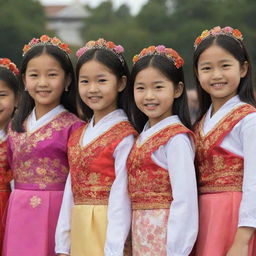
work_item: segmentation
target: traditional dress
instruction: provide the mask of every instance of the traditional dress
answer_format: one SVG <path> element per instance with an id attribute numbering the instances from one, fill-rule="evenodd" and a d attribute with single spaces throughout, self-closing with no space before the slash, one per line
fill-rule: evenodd
<path id="1" fill-rule="evenodd" d="M 63 106 L 59 105 L 36 121 L 35 110 L 24 123 L 25 132 L 18 133 L 10 129 L 8 141 L 9 143 L 9 161 L 13 172 L 15 187 L 11 194 L 9 203 L 3 253 L 4 256 L 26 256 L 30 255 L 51 256 L 55 256 L 54 247 L 54 240 L 55 230 L 69 168 L 67 156 L 67 144 L 70 133 L 79 127 L 83 124 L 76 116 L 65 110 Z"/>
<path id="2" fill-rule="evenodd" d="M 199 202 L 200 225 L 196 251 L 196 256 L 225 256 L 232 244 L 238 227 L 256 227 L 256 177 L 255 173 L 256 163 L 256 109 L 250 105 L 241 102 L 237 95 L 228 101 L 211 117 L 212 105 L 196 128 L 196 145 L 197 147 L 196 160 L 198 172 Z M 255 241 L 252 240 L 249 256 L 256 256 Z"/>
<path id="3" fill-rule="evenodd" d="M 12 178 L 12 173 L 9 166 L 7 158 L 7 138 L 6 133 L 4 130 L 0 130 L 0 253 L 2 250 L 2 245 L 4 236 L 5 222 L 5 218 L 7 209 L 6 209 L 11 190 L 10 187 L 10 182 Z"/>
<path id="4" fill-rule="evenodd" d="M 198 224 L 197 191 L 194 164 L 194 153 L 190 138 L 191 132 L 182 124 L 177 116 L 170 116 L 151 127 L 147 124 L 137 140 L 130 154 L 127 162 L 128 172 L 128 186 L 132 204 L 132 236 L 133 256 L 188 256 L 192 249 L 197 236 Z"/>
<path id="5" fill-rule="evenodd" d="M 66 185 L 60 216 L 57 227 L 56 236 L 56 253 L 61 253 L 70 254 L 73 256 L 101 256 L 105 255 L 122 256 L 124 252 L 124 245 L 130 229 L 131 215 L 130 201 L 128 196 L 127 187 L 127 179 L 126 160 L 134 141 L 135 130 L 129 123 L 123 110 L 118 109 L 112 112 L 107 115 L 93 126 L 93 118 L 89 124 L 76 131 L 70 138 L 68 153 L 70 164 L 70 176 Z"/>

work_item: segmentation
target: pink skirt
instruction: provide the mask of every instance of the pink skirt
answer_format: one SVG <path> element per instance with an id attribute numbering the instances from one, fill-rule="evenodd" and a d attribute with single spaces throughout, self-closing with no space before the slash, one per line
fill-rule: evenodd
<path id="1" fill-rule="evenodd" d="M 3 256 L 26 256 L 30 255 L 51 256 L 56 256 L 54 249 L 55 245 L 55 231 L 58 218 L 63 195 L 63 191 L 44 191 L 22 190 L 15 189 L 11 194 L 9 203 L 3 249 Z"/>
<path id="2" fill-rule="evenodd" d="M 239 209 L 242 196 L 242 192 L 224 192 L 220 193 L 206 194 L 199 196 L 199 230 L 195 253 L 196 256 L 226 256 L 227 253 L 232 244 L 237 230 L 239 214 Z M 250 251 L 248 256 L 256 256 L 256 248 L 255 237 L 253 237 L 250 246 Z"/>
<path id="3" fill-rule="evenodd" d="M 166 250 L 168 218 L 170 210 L 168 209 L 158 209 L 156 210 L 134 210 L 132 214 L 133 215 L 132 220 L 132 255 L 135 256 L 166 256 L 167 254 Z"/>

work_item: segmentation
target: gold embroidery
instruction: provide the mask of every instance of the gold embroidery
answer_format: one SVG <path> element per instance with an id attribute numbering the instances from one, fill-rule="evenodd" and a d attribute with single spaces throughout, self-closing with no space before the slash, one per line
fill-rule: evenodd
<path id="1" fill-rule="evenodd" d="M 34 196 L 30 198 L 30 206 L 31 204 L 32 208 L 36 208 L 37 207 L 42 203 L 42 199 L 41 198 L 37 196 Z"/>
<path id="2" fill-rule="evenodd" d="M 16 162 L 15 167 L 14 165 L 15 170 L 14 177 L 17 182 L 24 183 L 29 183 L 38 184 L 40 189 L 45 189 L 48 184 L 59 183 L 65 182 L 68 172 L 68 167 L 62 164 L 59 159 L 52 159 L 46 157 L 30 160 L 23 162 Z"/>
<path id="3" fill-rule="evenodd" d="M 208 132 L 204 137 L 203 132 L 203 125 L 205 117 L 200 121 L 195 130 L 196 140 L 196 160 L 198 171 L 198 175 L 199 191 L 202 193 L 208 193 L 226 191 L 242 191 L 243 173 L 243 158 L 240 157 L 225 150 L 219 146 L 223 139 L 238 122 L 248 114 L 256 111 L 255 108 L 248 104 L 244 104 L 237 107 L 231 111 L 217 123 L 213 129 Z"/>
<path id="4" fill-rule="evenodd" d="M 172 193 L 168 171 L 156 165 L 151 158 L 151 154 L 161 146 L 165 144 L 174 136 L 180 133 L 185 133 L 190 131 L 181 124 L 172 124 L 150 136 L 145 142 L 140 145 L 138 142 L 135 143 L 128 158 L 127 164 L 128 170 L 129 191 L 132 202 L 132 209 L 150 209 L 165 208 L 169 208 L 172 200 Z"/>
<path id="5" fill-rule="evenodd" d="M 86 127 L 86 126 L 79 129 L 73 134 L 72 134 L 69 142 L 68 151 L 72 182 L 72 189 L 73 191 L 75 204 L 107 204 L 110 190 L 115 178 L 114 162 L 113 153 L 117 144 L 125 137 L 131 134 L 136 134 L 135 130 L 126 120 L 113 126 L 86 146 L 83 148 L 79 142 Z M 100 160 L 100 156 L 104 161 L 105 166 L 100 165 Z M 107 167 L 107 170 L 103 169 Z"/>

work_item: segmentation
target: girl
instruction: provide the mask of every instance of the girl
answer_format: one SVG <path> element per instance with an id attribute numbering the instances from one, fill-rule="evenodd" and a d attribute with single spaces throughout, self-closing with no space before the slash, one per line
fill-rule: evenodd
<path id="1" fill-rule="evenodd" d="M 60 255 L 84 256 L 123 255 L 125 241 L 130 229 L 131 212 L 127 189 L 126 160 L 134 141 L 134 136 L 136 132 L 127 120 L 127 116 L 122 109 L 122 92 L 126 86 L 129 75 L 126 63 L 122 54 L 123 50 L 122 46 L 117 46 L 112 42 L 108 42 L 103 39 L 95 41 L 90 41 L 82 48 L 78 50 L 77 55 L 79 59 L 76 67 L 81 107 L 87 124 L 79 129 L 71 136 L 68 146 L 68 153 L 70 164 L 70 176 L 66 185 L 62 207 L 56 233 L 56 252 Z"/>
<path id="2" fill-rule="evenodd" d="M 9 161 L 14 176 L 15 188 L 10 197 L 4 242 L 3 255 L 8 256 L 18 255 L 23 256 L 31 255 L 50 256 L 55 255 L 54 248 L 54 235 L 65 183 L 68 174 L 67 145 L 68 137 L 72 130 L 82 125 L 81 121 L 71 112 L 76 113 L 73 99 L 75 90 L 75 84 L 73 68 L 68 55 L 69 50 L 67 45 L 63 44 L 59 39 L 43 35 L 38 39 L 34 39 L 24 47 L 24 57 L 21 69 L 20 85 L 23 90 L 19 107 L 9 130 Z"/>
<path id="3" fill-rule="evenodd" d="M 129 191 L 132 202 L 132 243 L 134 256 L 169 255 L 189 255 L 195 241 L 198 227 L 197 196 L 195 173 L 193 161 L 194 153 L 190 139 L 192 135 L 190 128 L 190 121 L 182 67 L 184 62 L 175 50 L 162 46 L 151 46 L 143 50 L 133 58 L 134 64 L 132 71 L 128 98 L 130 107 L 130 118 L 139 132 L 141 132 L 139 137 L 130 154 L 127 162 L 128 168 Z"/>
<path id="4" fill-rule="evenodd" d="M 198 240 L 196 248 L 196 255 L 219 256 L 251 256 L 256 254 L 256 248 L 252 239 L 256 224 L 256 177 L 255 173 L 256 159 L 256 141 L 255 137 L 256 129 L 256 103 L 253 96 L 251 66 L 247 52 L 242 41 L 242 35 L 239 30 L 228 27 L 222 28 L 217 27 L 205 31 L 195 40 L 194 67 L 200 103 L 201 117 L 195 129 L 197 150 L 196 159 L 198 173 L 200 226 Z M 251 240 L 251 248 L 248 247 Z"/>
<path id="5" fill-rule="evenodd" d="M 0 58 L 0 253 L 2 250 L 2 246 L 4 234 L 4 222 L 3 218 L 6 208 L 7 203 L 10 193 L 10 183 L 12 176 L 9 166 L 7 158 L 7 136 L 6 132 L 8 123 L 13 115 L 17 101 L 18 95 L 18 82 L 17 78 L 19 71 L 15 64 L 11 60 L 7 58 Z"/>

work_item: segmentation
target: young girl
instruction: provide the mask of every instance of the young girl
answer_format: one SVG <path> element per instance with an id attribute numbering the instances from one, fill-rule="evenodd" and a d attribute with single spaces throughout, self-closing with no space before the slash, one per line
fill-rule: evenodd
<path id="1" fill-rule="evenodd" d="M 128 97 L 130 108 L 130 117 L 136 128 L 141 133 L 130 154 L 127 163 L 128 169 L 129 191 L 132 202 L 132 243 L 134 256 L 169 255 L 189 255 L 196 238 L 198 226 L 197 192 L 194 165 L 194 153 L 191 141 L 190 121 L 182 67 L 184 62 L 175 50 L 162 46 L 151 46 L 142 50 L 139 55 L 135 55 L 131 78 L 131 84 Z"/>
<path id="2" fill-rule="evenodd" d="M 17 78 L 19 71 L 15 64 L 11 60 L 7 58 L 0 58 L 0 252 L 2 251 L 2 247 L 4 232 L 4 222 L 3 218 L 6 208 L 7 203 L 10 193 L 10 182 L 12 178 L 12 174 L 8 164 L 7 155 L 7 136 L 6 132 L 8 123 L 13 115 L 17 101 L 18 95 L 18 82 Z"/>
<path id="3" fill-rule="evenodd" d="M 112 42 L 108 42 L 103 39 L 95 41 L 90 41 L 77 52 L 78 60 L 76 69 L 81 105 L 84 117 L 89 122 L 72 134 L 68 146 L 68 153 L 70 164 L 70 176 L 66 185 L 62 207 L 56 233 L 56 252 L 60 255 L 84 256 L 123 255 L 125 242 L 130 228 L 131 212 L 127 189 L 127 183 L 126 160 L 134 141 L 135 130 L 128 121 L 125 113 L 122 109 L 122 92 L 126 86 L 129 75 L 126 63 L 122 54 L 123 50 L 122 46 L 117 46 Z"/>
<path id="4" fill-rule="evenodd" d="M 197 124 L 195 131 L 197 148 L 196 159 L 198 173 L 200 226 L 198 240 L 196 248 L 196 255 L 219 256 L 251 256 L 256 255 L 256 247 L 252 240 L 256 225 L 256 177 L 255 173 L 256 159 L 256 141 L 255 137 L 256 129 L 256 103 L 253 96 L 251 65 L 246 50 L 242 41 L 242 35 L 239 30 L 228 27 L 222 28 L 217 27 L 205 31 L 195 40 L 194 67 L 199 97 L 200 101 L 201 119 Z M 252 246 L 249 248 L 250 240 Z"/>
<path id="5" fill-rule="evenodd" d="M 59 39 L 44 35 L 37 39 L 32 39 L 29 44 L 24 47 L 24 57 L 21 70 L 20 84 L 23 90 L 18 110 L 15 114 L 9 133 L 9 160 L 14 177 L 15 187 L 10 197 L 4 242 L 3 255 L 8 256 L 18 255 L 23 256 L 32 255 L 51 256 L 55 255 L 54 248 L 54 236 L 65 184 L 69 169 L 67 157 L 67 143 L 70 132 L 83 124 L 72 112 L 76 114 L 74 100 L 75 84 L 73 68 L 68 55 L 69 50 L 67 45 L 63 44 Z"/>

